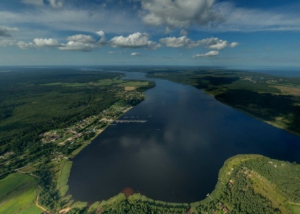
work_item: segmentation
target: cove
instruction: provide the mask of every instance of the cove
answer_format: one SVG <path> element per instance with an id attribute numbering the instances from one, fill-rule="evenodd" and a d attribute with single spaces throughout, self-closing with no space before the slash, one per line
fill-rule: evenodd
<path id="1" fill-rule="evenodd" d="M 300 162 L 300 138 L 285 131 L 273 127 L 221 103 L 217 101 L 212 97 L 193 87 L 159 79 L 146 78 L 144 73 L 126 72 L 126 79 L 134 79 L 155 81 L 156 87 L 145 92 L 146 99 L 121 117 L 120 120 L 142 120 L 146 123 L 114 123 L 96 138 L 79 154 L 74 158 L 69 181 L 69 192 L 75 200 L 86 201 L 92 203 L 96 201 L 105 200 L 116 195 L 126 188 L 131 188 L 135 191 L 155 200 L 160 200 L 168 202 L 190 202 L 199 201 L 205 198 L 206 194 L 212 192 L 217 182 L 219 171 L 226 159 L 238 154 L 260 154 L 275 159 Z"/>

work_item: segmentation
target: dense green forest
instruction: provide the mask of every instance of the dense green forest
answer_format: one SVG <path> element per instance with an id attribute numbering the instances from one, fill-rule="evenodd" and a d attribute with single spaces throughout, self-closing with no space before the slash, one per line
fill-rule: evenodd
<path id="1" fill-rule="evenodd" d="M 152 82 L 142 81 L 120 80 L 123 74 L 109 72 L 64 70 L 34 71 L 29 69 L 25 71 L 0 72 L 0 176 L 5 179 L 0 180 L 0 192 L 4 192 L 0 197 L 0 205 L 10 203 L 15 205 L 9 209 L 20 210 L 24 213 L 72 213 L 76 214 L 95 213 L 142 213 L 173 213 L 279 213 L 299 213 L 300 207 L 300 166 L 295 163 L 291 163 L 274 160 L 257 155 L 242 155 L 231 158 L 225 162 L 219 174 L 219 178 L 214 191 L 204 200 L 193 203 L 170 203 L 154 200 L 140 194 L 120 194 L 106 201 L 97 202 L 90 204 L 73 200 L 71 195 L 66 194 L 68 189 L 67 183 L 72 163 L 68 158 L 73 157 L 112 121 L 124 113 L 128 108 L 141 102 L 144 98 L 142 92 L 156 85 Z M 241 72 L 200 70 L 186 71 L 175 70 L 166 72 L 161 71 L 149 72 L 149 76 L 165 78 L 200 88 L 213 95 L 218 99 L 257 117 L 271 120 L 280 116 L 285 118 L 281 122 L 288 126 L 289 130 L 297 132 L 295 125 L 299 111 L 299 99 L 297 92 L 298 79 L 282 78 L 261 74 Z M 13 188 L 16 182 L 25 185 L 23 190 Z M 29 179 L 36 181 L 30 185 L 26 185 Z M 15 203 L 20 197 L 24 203 Z M 292 92 L 286 89 L 293 88 Z M 284 116 L 289 113 L 289 117 Z"/>
<path id="2" fill-rule="evenodd" d="M 45 84 L 54 82 L 73 83 L 86 83 L 96 81 L 100 79 L 114 78 L 121 75 L 114 73 L 108 73 L 63 71 L 33 71 L 19 72 L 12 72 L 0 73 L 0 154 L 10 154 L 9 163 L 3 165 L 0 170 L 0 176 L 2 177 L 11 170 L 20 167 L 29 162 L 33 162 L 38 158 L 49 155 L 56 149 L 54 144 L 41 145 L 40 140 L 40 134 L 49 130 L 63 127 L 101 111 L 109 107 L 119 99 L 116 96 L 117 90 L 106 87 L 96 87 L 89 85 L 82 87 L 69 87 L 57 85 L 50 86 Z"/>
<path id="3" fill-rule="evenodd" d="M 41 134 L 50 130 L 67 127 L 92 115 L 98 114 L 111 106 L 117 102 L 124 102 L 124 105 L 133 105 L 138 103 L 142 100 L 124 94 L 133 94 L 133 92 L 126 92 L 123 86 L 127 81 L 117 80 L 124 75 L 117 73 L 89 71 L 63 70 L 28 70 L 5 72 L 0 72 L 0 167 L 0 177 L 4 177 L 9 173 L 15 169 L 23 166 L 30 162 L 34 162 L 42 157 L 47 157 L 62 148 L 54 144 L 41 144 Z M 154 86 L 152 82 L 149 86 L 147 82 L 141 87 L 137 87 L 136 94 Z"/>
<path id="4" fill-rule="evenodd" d="M 147 72 L 149 77 L 161 78 L 185 84 L 191 85 L 204 91 L 212 95 L 218 100 L 222 102 L 271 124 L 275 126 L 300 135 L 300 78 L 294 78 L 273 76 L 262 73 L 236 71 L 217 69 L 200 69 L 181 70 L 177 69 L 169 70 L 163 71 L 151 71 Z"/>
<path id="5" fill-rule="evenodd" d="M 253 213 L 257 214 L 278 213 L 299 213 L 300 203 L 300 188 L 299 183 L 300 165 L 282 161 L 274 160 L 258 155 L 238 155 L 227 160 L 219 173 L 219 179 L 215 189 L 205 200 L 188 204 L 189 203 L 169 203 L 150 199 L 140 194 L 134 194 L 126 196 L 122 193 L 106 201 L 96 202 L 89 206 L 85 205 L 73 209 L 68 213 L 104 213 L 108 214 L 129 213 L 138 213 L 142 214 L 155 213 L 165 214 L 184 213 L 196 214 L 205 213 Z"/>

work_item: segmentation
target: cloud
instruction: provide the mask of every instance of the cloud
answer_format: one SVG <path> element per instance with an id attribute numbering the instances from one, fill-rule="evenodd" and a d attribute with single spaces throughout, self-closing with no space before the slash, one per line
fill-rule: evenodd
<path id="1" fill-rule="evenodd" d="M 36 47 L 60 47 L 61 45 L 57 40 L 50 38 L 49 39 L 35 38 L 33 41 L 34 45 L 36 45 Z"/>
<path id="2" fill-rule="evenodd" d="M 28 42 L 28 43 L 21 41 L 18 42 L 17 45 L 19 48 L 24 49 L 32 49 L 44 47 L 58 47 L 63 46 L 56 40 L 51 38 L 47 39 L 40 38 L 36 38 L 32 41 L 34 42 Z"/>
<path id="3" fill-rule="evenodd" d="M 228 2 L 223 2 L 219 3 L 215 3 L 215 9 L 221 11 L 223 18 L 224 16 L 224 21 L 221 26 L 220 24 L 216 30 L 219 31 L 279 31 L 300 31 L 300 24 L 299 5 L 293 5 L 283 10 L 282 8 L 278 9 L 261 10 L 262 9 L 253 9 L 237 7 L 233 4 Z"/>
<path id="4" fill-rule="evenodd" d="M 43 6 L 45 5 L 44 0 L 21 0 L 22 3 L 27 4 L 33 5 L 36 6 Z M 59 8 L 63 7 L 63 0 L 47 0 L 47 1 L 52 8 Z"/>
<path id="5" fill-rule="evenodd" d="M 17 44 L 17 46 L 21 49 L 31 49 L 36 48 L 36 45 L 33 43 L 32 42 L 28 43 L 21 41 L 20 40 Z"/>
<path id="6" fill-rule="evenodd" d="M 11 32 L 18 31 L 18 28 L 12 28 L 4 26 L 0 26 L 0 37 L 12 37 Z"/>
<path id="7" fill-rule="evenodd" d="M 63 5 L 62 0 L 48 0 L 48 1 L 51 6 L 51 7 L 55 8 L 59 8 L 63 7 Z"/>
<path id="8" fill-rule="evenodd" d="M 15 45 L 15 41 L 11 39 L 3 39 L 5 40 L 0 40 L 0 47 L 4 47 L 11 46 Z"/>
<path id="9" fill-rule="evenodd" d="M 105 43 L 105 33 L 102 31 L 98 31 L 95 33 L 101 37 L 101 38 L 97 43 L 93 37 L 89 35 L 79 34 L 67 37 L 68 44 L 63 44 L 62 47 L 59 47 L 60 50 L 67 51 L 80 51 L 89 52 L 99 47 L 99 45 L 104 45 Z"/>
<path id="10" fill-rule="evenodd" d="M 89 35 L 78 34 L 76 35 L 75 35 L 67 37 L 67 41 L 75 41 L 83 43 L 95 43 L 95 40 Z"/>
<path id="11" fill-rule="evenodd" d="M 43 0 L 21 0 L 22 3 L 27 4 L 33 5 L 36 6 L 43 6 L 44 4 Z"/>
<path id="12" fill-rule="evenodd" d="M 98 43 L 100 44 L 104 44 L 106 40 L 106 36 L 104 32 L 105 31 L 100 30 L 102 31 L 98 31 L 95 33 L 101 37 L 101 38 Z"/>
<path id="13" fill-rule="evenodd" d="M 150 37 L 149 34 L 137 32 L 126 37 L 122 36 L 117 36 L 112 38 L 108 43 L 109 45 L 113 47 L 126 48 L 138 48 L 145 47 L 153 49 L 157 49 L 157 48 L 161 47 L 161 45 L 149 40 Z"/>
<path id="14" fill-rule="evenodd" d="M 161 38 L 159 41 L 167 47 L 177 48 L 184 47 L 190 48 L 199 46 L 202 45 L 198 42 L 193 41 L 186 36 L 182 36 L 180 37 L 173 37 Z"/>
<path id="15" fill-rule="evenodd" d="M 93 49 L 97 48 L 98 47 L 94 39 L 92 43 L 92 37 L 85 35 L 78 34 L 78 35 L 71 36 L 67 37 L 67 41 L 69 41 L 65 44 L 60 44 L 56 39 L 50 38 L 49 39 L 37 38 L 34 39 L 33 42 L 28 42 L 28 43 L 21 41 L 17 43 L 17 46 L 22 49 L 34 49 L 44 47 L 48 47 L 59 48 L 60 50 L 67 51 L 80 51 L 89 52 Z"/>
<path id="16" fill-rule="evenodd" d="M 62 47 L 59 47 L 60 50 L 67 51 L 78 51 L 89 52 L 94 49 L 97 48 L 97 45 L 88 43 L 84 43 L 75 41 L 70 41 L 66 44 L 63 44 Z"/>
<path id="17" fill-rule="evenodd" d="M 219 50 L 223 49 L 227 47 L 235 47 L 240 43 L 234 42 L 230 43 L 227 41 L 216 38 L 210 38 L 194 41 L 189 38 L 186 36 L 182 36 L 180 37 L 169 37 L 160 39 L 159 41 L 167 47 L 177 48 L 184 47 L 189 48 L 193 48 L 201 46 L 205 46 L 206 48 Z"/>
<path id="18" fill-rule="evenodd" d="M 145 11 L 142 15 L 143 20 L 146 24 L 155 26 L 164 25 L 168 28 L 186 28 L 192 25 L 196 25 L 200 26 L 207 25 L 215 25 L 223 20 L 218 12 L 213 9 L 213 7 L 215 0 L 141 0 L 142 8 Z"/>
<path id="19" fill-rule="evenodd" d="M 139 32 L 142 27 L 142 21 L 132 14 L 128 13 L 127 10 L 117 11 L 106 9 L 99 9 L 98 7 L 86 9 L 85 7 L 78 9 L 72 6 L 64 7 L 64 9 L 53 9 L 46 5 L 35 9 L 25 10 L 19 10 L 9 11 L 0 9 L 0 25 L 12 26 L 20 27 L 27 35 L 21 34 L 19 40 L 27 41 L 29 38 L 42 37 L 48 37 L 53 34 L 54 31 L 59 32 L 84 32 L 95 33 L 95 29 L 98 29 L 100 25 L 102 30 L 107 33 L 119 34 L 121 35 L 125 33 Z M 68 1 L 69 4 L 76 2 L 74 1 Z M 36 34 L 37 30 L 41 32 L 40 34 Z M 112 17 L 114 18 L 107 18 Z"/>
<path id="20" fill-rule="evenodd" d="M 233 48 L 239 45 L 239 43 L 235 42 L 230 43 L 227 41 L 216 38 L 208 38 L 210 39 L 205 39 L 201 41 L 205 44 L 206 44 L 206 48 L 213 49 L 221 50 L 227 47 L 229 47 Z"/>
<path id="21" fill-rule="evenodd" d="M 219 55 L 219 52 L 217 51 L 210 51 L 210 52 L 203 54 L 197 54 L 193 55 L 193 58 L 206 57 L 214 57 Z"/>
<path id="22" fill-rule="evenodd" d="M 239 43 L 237 42 L 231 42 L 233 43 L 229 44 L 229 47 L 233 48 L 239 45 Z"/>
<path id="23" fill-rule="evenodd" d="M 183 36 L 187 36 L 188 34 L 189 33 L 185 30 L 183 28 L 180 32 L 180 35 Z"/>
<path id="24" fill-rule="evenodd" d="M 134 52 L 130 54 L 132 55 L 130 56 L 139 56 L 140 54 L 141 53 Z"/>

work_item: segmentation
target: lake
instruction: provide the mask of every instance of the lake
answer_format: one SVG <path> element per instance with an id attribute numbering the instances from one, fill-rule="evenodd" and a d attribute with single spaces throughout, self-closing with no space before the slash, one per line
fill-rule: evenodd
<path id="1" fill-rule="evenodd" d="M 146 120 L 146 123 L 120 123 L 110 126 L 79 154 L 74 159 L 69 181 L 69 192 L 75 200 L 93 202 L 107 199 L 116 195 L 126 188 L 130 188 L 153 199 L 169 202 L 192 202 L 201 200 L 215 188 L 219 171 L 225 160 L 237 154 L 260 154 L 276 159 L 300 162 L 300 138 L 287 132 L 273 127 L 221 103 L 217 101 L 212 97 L 193 87 L 164 80 L 146 78 L 144 73 L 126 72 L 128 79 L 145 79 L 155 81 L 156 87 L 147 91 L 145 101 L 141 103 L 122 116 L 119 120 Z"/>

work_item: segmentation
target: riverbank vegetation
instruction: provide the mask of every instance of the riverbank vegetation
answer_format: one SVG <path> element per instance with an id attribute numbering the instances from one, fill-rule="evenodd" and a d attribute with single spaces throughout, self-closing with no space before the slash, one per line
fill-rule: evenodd
<path id="1" fill-rule="evenodd" d="M 300 190 L 299 183 L 300 165 L 283 161 L 274 160 L 260 155 L 238 155 L 227 160 L 224 164 L 219 173 L 218 182 L 213 192 L 207 195 L 207 198 L 201 201 L 192 203 L 171 203 L 154 200 L 138 193 L 130 194 L 126 194 L 122 193 L 110 199 L 99 202 L 96 202 L 89 206 L 83 206 L 72 210 L 70 204 L 63 205 L 62 210 L 69 210 L 69 213 L 105 213 L 109 214 L 128 213 L 146 213 L 177 214 L 186 213 L 193 214 L 208 213 L 259 213 L 263 214 L 270 213 L 298 214 L 300 207 Z"/>
<path id="2" fill-rule="evenodd" d="M 142 92 L 154 86 L 153 82 L 142 81 L 120 80 L 123 74 L 91 71 L 81 71 L 56 70 L 48 71 L 9 72 L 0 74 L 0 177 L 0 213 L 62 213 L 76 214 L 93 213 L 141 213 L 173 213 L 276 213 L 299 213 L 300 207 L 300 188 L 299 183 L 300 165 L 274 160 L 258 155 L 242 155 L 233 157 L 226 161 L 219 174 L 219 179 L 214 191 L 201 201 L 192 203 L 171 203 L 154 200 L 138 193 L 121 193 L 110 199 L 89 204 L 83 202 L 75 201 L 68 193 L 68 180 L 72 164 L 69 159 L 77 154 L 111 123 L 133 106 L 141 102 L 145 98 Z M 247 93 L 254 93 L 253 111 L 258 111 L 254 104 L 259 102 L 257 96 L 278 96 L 281 102 L 286 102 L 277 108 L 283 110 L 291 106 L 290 118 L 281 112 L 281 123 L 289 126 L 295 118 L 292 105 L 297 110 L 298 97 L 296 88 L 297 80 L 291 83 L 284 78 L 280 79 L 267 76 L 254 76 L 250 78 L 241 72 L 221 72 L 201 71 L 174 72 L 168 73 L 156 70 L 148 75 L 169 79 L 201 88 L 215 96 L 219 100 L 223 99 L 229 103 L 230 99 L 225 96 L 236 90 L 242 94 L 240 99 Z M 265 104 L 260 111 L 266 111 L 268 116 L 279 117 L 269 105 Z M 239 102 L 236 107 L 240 109 L 244 106 L 247 112 L 251 106 L 246 103 Z M 294 95 L 286 95 L 292 91 Z"/>
<path id="3" fill-rule="evenodd" d="M 148 71 L 148 77 L 162 78 L 181 83 L 190 85 L 203 90 L 207 93 L 212 95 L 218 100 L 226 104 L 262 120 L 272 125 L 296 134 L 300 135 L 300 78 L 294 78 L 274 76 L 262 73 L 249 72 L 215 69 L 207 69 L 174 70 L 169 70 L 167 69 L 163 71 Z"/>
<path id="4" fill-rule="evenodd" d="M 132 107 L 144 100 L 143 91 L 155 86 L 154 82 L 129 80 L 120 80 L 124 75 L 120 73 L 90 71 L 62 70 L 54 70 L 50 71 L 40 70 L 33 71 L 29 70 L 0 73 L 0 178 L 12 180 L 9 175 L 15 172 L 30 175 L 40 187 L 33 189 L 39 192 L 39 202 L 47 211 L 55 213 L 65 203 L 70 203 L 69 197 L 64 197 L 68 189 L 67 183 L 72 163 L 68 159 L 75 156 L 112 122 Z M 7 204 L 8 196 L 4 195 L 0 201 Z M 77 209 L 83 204 L 77 203 L 71 207 Z"/>
<path id="5" fill-rule="evenodd" d="M 154 200 L 140 194 L 139 193 L 127 194 L 122 193 L 110 199 L 94 203 L 90 205 L 84 202 L 75 202 L 70 195 L 60 192 L 63 186 L 52 186 L 53 183 L 60 183 L 65 184 L 66 176 L 70 167 L 70 163 L 64 162 L 61 170 L 66 172 L 63 174 L 59 173 L 58 179 L 64 178 L 64 181 L 55 182 L 55 175 L 47 170 L 48 168 L 55 169 L 52 162 L 44 162 L 43 167 L 34 173 L 41 177 L 35 178 L 21 174 L 13 174 L 0 181 L 0 202 L 6 206 L 1 206 L 0 213 L 7 213 L 9 208 L 9 213 L 21 213 L 10 210 L 22 211 L 24 213 L 41 213 L 41 209 L 37 208 L 35 204 L 37 203 L 49 213 L 85 213 L 89 214 L 104 213 L 141 213 L 159 213 L 163 214 L 170 213 L 191 213 L 189 214 L 205 213 L 285 213 L 298 214 L 300 207 L 300 190 L 299 183 L 300 165 L 283 161 L 274 160 L 258 155 L 238 155 L 227 160 L 224 164 L 219 173 L 218 182 L 213 192 L 207 195 L 207 198 L 201 201 L 192 203 L 171 203 Z M 39 198 L 36 199 L 36 192 L 39 191 Z M 39 189 L 36 181 L 39 181 Z"/>

